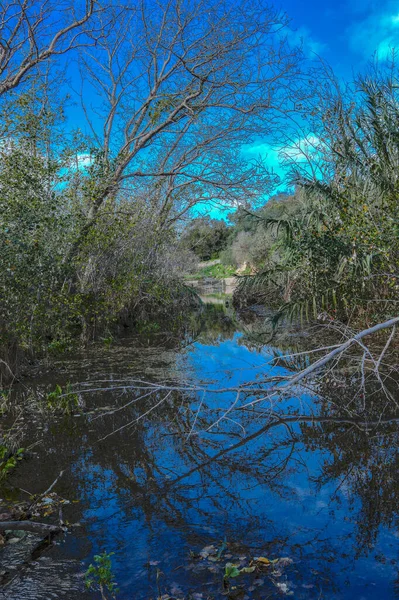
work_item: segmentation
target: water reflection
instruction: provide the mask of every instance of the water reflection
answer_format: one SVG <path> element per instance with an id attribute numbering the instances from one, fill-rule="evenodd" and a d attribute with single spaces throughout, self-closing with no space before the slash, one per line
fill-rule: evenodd
<path id="1" fill-rule="evenodd" d="M 63 586 L 53 582 L 72 581 L 73 598 L 95 597 L 76 583 L 95 553 L 104 548 L 115 553 L 116 576 L 120 589 L 120 598 L 150 599 L 165 594 L 178 598 L 223 598 L 221 566 L 240 557 L 246 565 L 255 556 L 292 559 L 280 574 L 266 571 L 237 578 L 235 598 L 278 598 L 285 594 L 300 599 L 394 598 L 398 576 L 398 429 L 392 413 L 379 421 L 381 407 L 378 397 L 362 418 L 349 416 L 344 397 L 351 389 L 332 390 L 320 385 L 317 395 L 302 389 L 299 407 L 297 394 L 284 399 L 286 420 L 278 421 L 258 407 L 211 428 L 221 410 L 234 400 L 230 394 L 195 394 L 172 391 L 159 408 L 132 426 L 126 426 L 161 401 L 165 390 L 131 404 L 126 409 L 112 412 L 108 408 L 122 406 L 136 397 L 121 390 L 85 394 L 86 414 L 54 422 L 41 418 L 32 423 L 30 434 L 32 441 L 43 435 L 34 460 L 21 464 L 11 483 L 33 492 L 43 491 L 63 468 L 67 469 L 58 492 L 72 501 L 64 512 L 70 523 L 80 523 L 46 555 L 46 571 L 40 561 L 17 575 L 4 591 L 6 598 L 47 598 L 70 597 Z M 215 390 L 241 383 L 273 369 L 274 375 L 297 369 L 304 355 L 288 360 L 277 360 L 289 347 L 257 347 L 248 333 L 248 325 L 238 323 L 230 308 L 212 304 L 191 319 L 185 339 L 158 336 L 127 340 L 109 351 L 99 350 L 59 365 L 59 372 L 46 374 L 39 383 L 43 388 L 68 381 L 86 383 L 88 388 L 101 379 L 116 382 L 139 374 L 143 379 L 198 382 L 205 381 Z M 205 545 L 220 545 L 226 537 L 229 547 L 219 564 L 194 557 Z M 296 422 L 296 415 L 309 412 L 309 422 Z"/>
<path id="2" fill-rule="evenodd" d="M 189 286 L 192 287 L 207 304 L 221 304 L 225 302 L 227 298 L 232 296 L 237 286 L 237 277 L 231 277 L 218 279 L 210 277 L 195 280 L 190 280 Z"/>

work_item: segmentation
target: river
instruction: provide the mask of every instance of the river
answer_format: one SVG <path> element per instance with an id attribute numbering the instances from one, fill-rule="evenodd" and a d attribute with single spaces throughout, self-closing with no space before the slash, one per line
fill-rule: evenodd
<path id="1" fill-rule="evenodd" d="M 283 375 L 299 368 L 298 360 L 272 360 L 298 348 L 297 338 L 282 347 L 258 344 L 254 337 L 256 319 L 239 320 L 232 310 L 228 297 L 216 296 L 222 302 L 206 305 L 192 320 L 183 337 L 160 330 L 128 336 L 105 347 L 101 343 L 80 354 L 62 358 L 26 384 L 40 394 L 71 382 L 79 392 L 80 408 L 73 416 L 30 412 L 25 444 L 36 443 L 27 460 L 22 460 L 2 494 L 4 500 L 42 492 L 64 471 L 55 489 L 64 500 L 63 519 L 68 523 L 68 532 L 56 538 L 53 546 L 33 557 L 29 555 L 37 540 L 30 533 L 0 551 L 1 570 L 8 575 L 0 592 L 8 600 L 31 600 L 100 598 L 100 592 L 85 590 L 84 575 L 95 554 L 105 551 L 112 554 L 113 569 L 121 600 L 239 598 L 243 600 L 272 598 L 364 600 L 397 598 L 398 590 L 398 560 L 399 464 L 397 424 L 382 424 L 371 429 L 335 421 L 275 423 L 271 426 L 263 405 L 217 420 L 235 400 L 234 391 L 218 392 L 270 374 Z M 302 389 L 284 397 L 284 412 L 295 416 L 297 409 L 321 416 L 332 413 L 313 391 Z M 227 562 L 252 571 L 223 581 Z M 147 383 L 163 382 L 164 387 L 148 395 Z M 207 387 L 208 393 L 188 390 L 189 386 Z"/>

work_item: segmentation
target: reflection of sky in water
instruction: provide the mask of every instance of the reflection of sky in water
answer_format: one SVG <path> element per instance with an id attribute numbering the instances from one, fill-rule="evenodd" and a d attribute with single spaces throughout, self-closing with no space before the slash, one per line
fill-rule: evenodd
<path id="1" fill-rule="evenodd" d="M 260 375 L 268 374 L 272 369 L 270 362 L 274 356 L 267 348 L 261 351 L 251 351 L 244 345 L 240 345 L 243 334 L 235 333 L 232 339 L 222 341 L 212 346 L 196 342 L 193 350 L 189 354 L 188 369 L 192 368 L 197 377 L 201 379 L 215 379 L 217 387 L 233 387 L 255 379 Z M 274 367 L 273 374 L 278 375 L 288 372 L 280 367 Z"/>
<path id="2" fill-rule="evenodd" d="M 324 461 L 330 457 L 329 451 L 307 450 L 301 441 L 289 441 L 301 432 L 300 425 L 291 425 L 290 432 L 283 426 L 270 429 L 236 450 L 228 451 L 212 464 L 208 459 L 240 442 L 239 436 L 224 438 L 222 434 L 196 436 L 191 455 L 181 452 L 182 439 L 167 435 L 168 425 L 150 423 L 146 429 L 145 443 L 154 459 L 154 477 L 161 486 L 202 463 L 206 465 L 180 481 L 176 486 L 153 493 L 145 464 L 119 465 L 119 486 L 121 475 L 129 479 L 129 468 L 133 469 L 142 493 L 136 497 L 128 488 L 121 494 L 113 468 L 93 466 L 89 457 L 79 465 L 80 477 L 84 477 L 83 489 L 90 494 L 90 506 L 83 517 L 90 523 L 88 535 L 93 540 L 93 552 L 103 548 L 115 552 L 116 575 L 121 589 L 121 598 L 151 598 L 158 594 L 155 579 L 156 567 L 164 571 L 161 581 L 164 591 L 174 582 L 183 589 L 206 593 L 207 585 L 216 578 L 210 573 L 195 575 L 186 570 L 189 550 L 197 551 L 206 544 L 218 542 L 226 536 L 229 542 L 242 543 L 244 553 L 289 556 L 295 560 L 294 569 L 288 576 L 295 589 L 293 598 L 364 599 L 393 598 L 394 566 L 375 561 L 375 553 L 397 558 L 395 531 L 380 530 L 377 550 L 355 561 L 355 525 L 352 520 L 360 506 L 357 499 L 353 500 L 353 513 L 350 509 L 350 489 L 345 481 L 335 480 L 317 490 L 311 479 L 319 474 Z M 177 364 L 187 379 L 209 381 L 214 388 L 237 386 L 271 370 L 269 362 L 273 357 L 272 350 L 254 351 L 243 346 L 241 334 L 235 334 L 233 338 L 211 345 L 198 342 L 178 358 Z M 325 568 L 331 569 L 338 591 L 332 591 L 325 579 Z M 215 395 L 211 402 L 231 403 L 231 395 Z M 273 374 L 288 373 L 281 367 L 273 367 Z M 253 422 L 248 428 L 248 435 L 256 431 Z M 116 437 L 108 441 L 118 450 Z M 151 561 L 158 564 L 144 566 Z"/>

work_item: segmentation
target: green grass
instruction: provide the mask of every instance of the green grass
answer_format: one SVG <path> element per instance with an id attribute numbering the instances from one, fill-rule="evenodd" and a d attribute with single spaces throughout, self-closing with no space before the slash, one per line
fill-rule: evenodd
<path id="1" fill-rule="evenodd" d="M 207 277 L 220 278 L 224 278 L 233 276 L 236 272 L 236 267 L 230 265 L 216 264 L 217 265 L 206 266 L 201 269 L 196 273 L 189 276 L 189 279 L 199 279 Z"/>

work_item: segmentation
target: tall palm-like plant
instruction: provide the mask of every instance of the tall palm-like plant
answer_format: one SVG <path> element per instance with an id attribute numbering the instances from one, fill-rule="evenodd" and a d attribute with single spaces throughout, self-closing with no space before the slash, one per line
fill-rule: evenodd
<path id="1" fill-rule="evenodd" d="M 318 120 L 318 155 L 321 160 L 318 176 L 310 176 L 306 170 L 299 171 L 296 164 L 295 178 L 297 185 L 305 191 L 305 202 L 303 212 L 296 219 L 265 222 L 266 226 L 280 229 L 281 263 L 272 269 L 260 274 L 242 285 L 264 285 L 275 279 L 277 271 L 289 273 L 291 287 L 279 314 L 295 316 L 324 311 L 337 314 L 342 318 L 361 313 L 372 319 L 383 313 L 391 313 L 398 301 L 399 279 L 399 102 L 398 87 L 392 72 L 390 77 L 372 77 L 359 80 L 353 93 L 345 96 L 337 90 L 328 97 L 327 105 L 320 102 L 315 113 Z"/>

